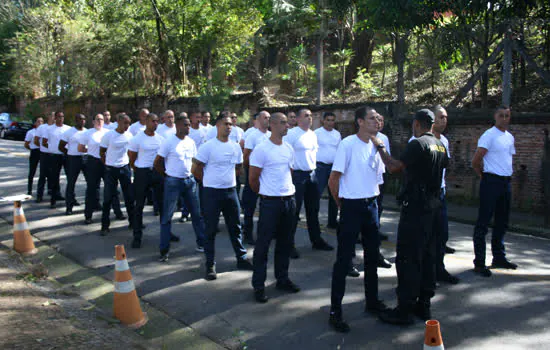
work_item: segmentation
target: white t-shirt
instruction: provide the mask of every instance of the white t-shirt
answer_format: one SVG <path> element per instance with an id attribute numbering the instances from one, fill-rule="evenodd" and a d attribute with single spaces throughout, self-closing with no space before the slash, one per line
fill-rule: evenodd
<path id="1" fill-rule="evenodd" d="M 360 139 L 357 135 L 351 135 L 342 140 L 338 148 L 332 170 L 342 173 L 339 183 L 339 197 L 349 199 L 353 199 L 370 198 L 379 195 L 378 180 L 379 167 L 382 162 L 381 158 L 373 142 L 366 143 Z"/>
<path id="2" fill-rule="evenodd" d="M 130 141 L 133 137 L 131 133 L 127 131 L 121 134 L 115 130 L 109 130 L 103 137 L 100 143 L 100 146 L 107 149 L 105 157 L 105 161 L 106 165 L 118 168 L 122 167 L 129 164 L 129 158 L 127 153 Z"/>
<path id="3" fill-rule="evenodd" d="M 294 148 L 294 170 L 310 171 L 316 169 L 317 153 L 319 147 L 317 141 L 316 133 L 309 129 L 305 131 L 299 127 L 288 130 L 288 134 L 284 137 L 284 141 Z"/>
<path id="4" fill-rule="evenodd" d="M 384 144 L 386 148 L 387 153 L 391 156 L 391 152 L 390 145 L 388 137 L 384 134 L 380 132 L 378 132 L 376 136 L 376 138 L 380 139 Z M 386 171 L 385 164 L 381 161 L 378 177 L 378 184 L 380 185 L 384 183 L 383 175 Z"/>
<path id="5" fill-rule="evenodd" d="M 102 128 L 98 130 L 94 128 L 86 130 L 83 134 L 80 135 L 79 142 L 83 145 L 87 147 L 88 155 L 98 159 L 100 159 L 100 144 L 103 137 L 109 130 Z"/>
<path id="6" fill-rule="evenodd" d="M 41 124 L 37 129 L 35 133 L 35 136 L 39 137 L 39 141 L 40 149 L 41 152 L 50 153 L 47 147 L 44 147 L 42 144 L 42 139 L 47 136 L 47 132 L 48 128 L 52 125 L 45 124 Z"/>
<path id="7" fill-rule="evenodd" d="M 131 124 L 128 130 L 133 136 L 137 135 L 140 131 L 144 131 L 146 127 L 146 125 L 145 124 L 141 124 L 140 121 L 138 121 L 132 124 Z"/>
<path id="8" fill-rule="evenodd" d="M 259 130 L 255 127 L 249 127 L 245 132 L 244 130 L 243 138 L 245 141 L 247 137 L 253 132 L 257 130 Z"/>
<path id="9" fill-rule="evenodd" d="M 29 142 L 29 146 L 31 150 L 38 149 L 40 148 L 34 144 L 34 139 L 37 128 L 33 128 L 26 133 L 24 142 Z"/>
<path id="10" fill-rule="evenodd" d="M 294 161 L 294 152 L 291 146 L 284 142 L 280 145 L 275 145 L 270 139 L 258 145 L 251 154 L 250 159 L 250 166 L 261 168 L 259 194 L 267 196 L 289 196 L 295 194 L 295 187 L 292 181 L 291 171 Z"/>
<path id="11" fill-rule="evenodd" d="M 48 139 L 48 149 L 50 154 L 64 154 L 59 151 L 58 147 L 62 136 L 64 132 L 65 132 L 71 128 L 70 126 L 64 124 L 59 127 L 54 124 L 49 126 L 44 134 L 44 138 Z"/>
<path id="12" fill-rule="evenodd" d="M 240 141 L 243 137 L 244 132 L 240 127 L 236 126 L 232 126 L 231 133 L 230 131 L 229 139 L 234 142 L 239 143 Z M 213 127 L 208 130 L 206 134 L 206 141 L 213 139 L 217 137 L 217 127 Z"/>
<path id="13" fill-rule="evenodd" d="M 195 129 L 191 127 L 190 127 L 188 136 L 194 141 L 197 149 L 199 149 L 205 141 L 205 138 L 206 134 L 205 129 L 199 127 L 199 129 Z"/>
<path id="14" fill-rule="evenodd" d="M 205 129 L 207 131 L 211 129 L 212 127 L 213 129 L 213 125 L 209 124 L 206 125 L 206 126 L 201 123 L 199 123 L 199 129 Z"/>
<path id="15" fill-rule="evenodd" d="M 158 152 L 158 155 L 164 158 L 165 167 L 165 171 L 168 176 L 179 178 L 186 178 L 191 176 L 192 159 L 196 156 L 197 150 L 195 143 L 190 137 L 186 136 L 183 140 L 174 135 L 165 140 L 162 144 Z"/>
<path id="16" fill-rule="evenodd" d="M 256 146 L 262 143 L 266 140 L 271 136 L 271 132 L 266 130 L 265 134 L 258 129 L 254 130 L 256 131 L 251 132 L 245 140 L 244 148 L 247 149 L 254 150 Z"/>
<path id="17" fill-rule="evenodd" d="M 235 165 L 243 163 L 243 156 L 242 151 L 239 145 L 231 140 L 222 143 L 219 139 L 215 138 L 206 142 L 199 150 L 195 158 L 199 161 L 205 164 L 204 168 L 203 185 L 210 188 L 223 189 L 231 188 L 236 186 L 236 182 Z"/>
<path id="18" fill-rule="evenodd" d="M 166 139 L 170 136 L 176 134 L 176 127 L 174 123 L 172 127 L 173 128 L 169 128 L 166 124 L 162 124 L 157 127 L 156 132 L 157 133 L 165 139 Z"/>
<path id="19" fill-rule="evenodd" d="M 439 140 L 442 142 L 446 149 L 448 158 L 450 159 L 451 157 L 449 145 L 449 141 L 448 140 L 445 136 L 441 134 Z M 442 175 L 442 179 L 441 188 L 447 187 L 446 186 L 445 176 L 446 174 L 446 168 L 444 168 L 443 171 Z M 408 142 L 412 142 L 411 141 L 416 139 L 417 138 L 413 135 L 409 140 Z"/>
<path id="20" fill-rule="evenodd" d="M 130 140 L 128 150 L 132 151 L 137 153 L 137 157 L 134 164 L 136 168 L 152 168 L 157 154 L 160 148 L 162 143 L 164 142 L 164 138 L 155 132 L 153 136 L 149 136 L 144 133 L 146 132 L 140 132 Z"/>
<path id="21" fill-rule="evenodd" d="M 79 130 L 72 126 L 69 130 L 65 131 L 61 137 L 61 140 L 66 142 L 67 154 L 73 156 L 85 155 L 84 153 L 78 151 L 78 144 L 80 143 L 79 139 L 83 133 L 88 129 L 84 128 Z"/>
<path id="22" fill-rule="evenodd" d="M 116 122 L 112 122 L 108 124 L 104 124 L 103 128 L 104 128 L 108 130 L 113 130 L 117 128 L 118 126 L 118 122 L 114 121 Z"/>
<path id="23" fill-rule="evenodd" d="M 513 172 L 513 157 L 516 153 L 514 144 L 515 140 L 512 134 L 507 131 L 503 132 L 493 126 L 493 127 L 484 132 L 478 141 L 478 147 L 487 149 L 488 151 L 483 159 L 484 167 L 483 171 L 486 172 L 501 176 L 512 176 Z"/>
<path id="24" fill-rule="evenodd" d="M 324 127 L 320 127 L 314 131 L 317 137 L 318 146 L 319 146 L 317 153 L 317 161 L 327 164 L 333 164 L 335 156 L 338 146 L 341 141 L 341 135 L 339 131 L 335 129 L 328 131 Z"/>

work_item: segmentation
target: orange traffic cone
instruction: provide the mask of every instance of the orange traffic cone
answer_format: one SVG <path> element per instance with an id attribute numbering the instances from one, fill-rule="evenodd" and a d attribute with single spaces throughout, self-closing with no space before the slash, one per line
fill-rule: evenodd
<path id="1" fill-rule="evenodd" d="M 25 217 L 23 209 L 20 201 L 14 201 L 14 225 L 13 232 L 14 236 L 13 243 L 13 249 L 17 252 L 23 255 L 32 255 L 37 253 L 32 237 L 30 233 L 29 227 Z"/>
<path id="2" fill-rule="evenodd" d="M 114 310 L 114 316 L 124 324 L 132 328 L 139 328 L 147 323 L 147 319 L 146 314 L 142 312 L 139 300 L 135 288 L 123 245 L 115 245 L 115 251 L 116 255 L 115 272 Z"/>
<path id="3" fill-rule="evenodd" d="M 432 349 L 443 350 L 444 348 L 441 334 L 440 329 L 440 323 L 436 320 L 426 320 L 425 337 L 423 350 L 428 350 Z"/>

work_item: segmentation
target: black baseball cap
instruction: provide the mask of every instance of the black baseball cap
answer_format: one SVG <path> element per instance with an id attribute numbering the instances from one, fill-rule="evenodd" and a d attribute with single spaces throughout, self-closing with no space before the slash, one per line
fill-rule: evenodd
<path id="1" fill-rule="evenodd" d="M 431 123 L 432 125 L 435 121 L 435 117 L 434 114 L 431 110 L 427 109 L 422 109 L 418 111 L 415 113 L 413 120 L 425 121 Z"/>

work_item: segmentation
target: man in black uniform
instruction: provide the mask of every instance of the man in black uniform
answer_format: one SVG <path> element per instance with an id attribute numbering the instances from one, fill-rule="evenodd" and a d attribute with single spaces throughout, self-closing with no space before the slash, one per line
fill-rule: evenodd
<path id="1" fill-rule="evenodd" d="M 400 220 L 398 228 L 396 265 L 398 281 L 397 292 L 398 302 L 397 307 L 379 314 L 380 319 L 385 322 L 395 324 L 410 324 L 414 322 L 413 314 L 424 320 L 431 319 L 430 300 L 434 295 L 435 287 L 435 271 L 436 237 L 434 228 L 439 219 L 440 193 L 441 182 L 443 169 L 447 166 L 448 158 L 446 148 L 439 139 L 435 138 L 431 131 L 435 118 L 433 112 L 427 109 L 422 109 L 415 114 L 413 122 L 413 133 L 416 139 L 409 142 L 400 160 L 396 160 L 389 156 L 382 141 L 376 138 L 373 139 L 386 166 L 393 173 L 405 171 L 405 178 L 398 199 L 402 203 Z"/>

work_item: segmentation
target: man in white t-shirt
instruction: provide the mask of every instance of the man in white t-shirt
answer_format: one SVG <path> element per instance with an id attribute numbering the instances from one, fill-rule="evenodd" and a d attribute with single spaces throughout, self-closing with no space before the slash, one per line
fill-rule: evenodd
<path id="1" fill-rule="evenodd" d="M 508 131 L 511 115 L 510 107 L 502 106 L 495 111 L 494 116 L 495 125 L 489 129 L 479 138 L 477 150 L 472 161 L 472 166 L 481 179 L 480 186 L 480 202 L 477 220 L 473 236 L 475 257 L 474 262 L 474 272 L 484 277 L 491 277 L 491 271 L 485 266 L 486 250 L 485 238 L 488 232 L 488 226 L 494 213 L 494 224 L 492 234 L 491 245 L 493 258 L 491 267 L 510 269 L 516 269 L 517 265 L 509 261 L 505 254 L 504 237 L 509 220 L 511 196 L 511 188 L 510 184 L 513 173 L 513 157 L 516 153 L 514 137 Z"/>
<path id="2" fill-rule="evenodd" d="M 34 142 L 34 138 L 38 127 L 39 127 L 44 123 L 44 119 L 41 117 L 37 117 L 33 125 L 33 128 L 26 133 L 24 147 L 30 151 L 29 160 L 28 186 L 27 194 L 32 195 L 33 182 L 34 178 L 38 165 L 40 161 L 40 148 Z"/>
<path id="3" fill-rule="evenodd" d="M 258 126 L 259 121 L 256 117 L 260 114 L 259 113 L 255 113 L 252 117 L 252 126 L 248 127 L 244 132 L 243 136 L 240 142 L 241 146 L 241 147 L 244 151 L 244 146 L 246 138 L 253 132 L 257 130 L 258 129 L 257 124 Z"/>
<path id="4" fill-rule="evenodd" d="M 327 187 L 328 185 L 328 181 L 338 146 L 341 141 L 341 135 L 339 131 L 334 129 L 336 116 L 331 112 L 324 112 L 322 118 L 322 127 L 315 130 L 319 147 L 317 154 L 316 172 L 315 170 L 319 194 L 321 196 Z M 333 229 L 337 229 L 337 219 L 338 209 L 334 200 L 330 194 L 330 189 L 329 189 L 328 218 L 327 227 Z"/>
<path id="5" fill-rule="evenodd" d="M 189 112 L 189 119 L 191 123 L 189 131 L 189 136 L 195 143 L 197 150 L 200 148 L 205 141 L 206 137 L 206 133 L 200 125 L 200 112 Z M 184 112 L 179 115 L 187 117 L 187 114 Z"/>
<path id="6" fill-rule="evenodd" d="M 290 111 L 287 113 L 289 125 L 289 129 L 291 129 L 297 126 L 296 114 L 294 111 Z"/>
<path id="7" fill-rule="evenodd" d="M 310 128 L 312 124 L 312 114 L 310 110 L 306 109 L 302 109 L 298 113 L 296 120 L 297 126 L 289 131 L 284 140 L 293 148 L 295 161 L 292 176 L 293 182 L 296 189 L 296 217 L 292 231 L 293 236 L 293 249 L 290 257 L 294 259 L 299 258 L 299 253 L 296 248 L 295 243 L 295 237 L 299 215 L 302 207 L 302 202 L 305 206 L 307 227 L 312 248 L 316 250 L 330 251 L 334 249 L 321 236 L 319 217 L 320 197 L 315 172 L 318 147 L 317 136 Z"/>
<path id="8" fill-rule="evenodd" d="M 192 163 L 192 159 L 196 156 L 197 148 L 194 141 L 188 136 L 191 123 L 186 116 L 180 114 L 176 119 L 176 123 L 177 133 L 164 141 L 154 162 L 155 170 L 159 173 L 164 176 L 164 187 L 163 212 L 161 216 L 160 249 L 160 256 L 159 261 L 162 262 L 168 261 L 171 237 L 171 223 L 172 217 L 176 209 L 179 197 L 182 197 L 185 205 L 191 215 L 192 224 L 196 237 L 196 251 L 200 252 L 204 252 L 204 222 L 200 212 L 200 205 L 197 184 L 191 172 Z"/>
<path id="9" fill-rule="evenodd" d="M 201 112 L 200 121 L 200 123 L 199 127 L 207 132 L 211 129 L 214 128 L 210 123 L 211 114 L 207 111 L 202 111 L 204 112 Z"/>
<path id="10" fill-rule="evenodd" d="M 50 154 L 48 148 L 43 145 L 42 140 L 49 126 L 53 125 L 55 122 L 55 112 L 51 112 L 46 118 L 46 122 L 38 127 L 35 134 L 33 142 L 34 142 L 35 146 L 38 146 L 40 150 L 40 170 L 39 179 L 37 187 L 37 191 L 36 202 L 38 203 L 42 202 L 43 195 L 46 182 L 47 181 L 48 194 L 51 194 L 52 183 L 50 179 L 51 169 L 51 165 Z M 62 200 L 61 196 L 59 199 Z"/>
<path id="11" fill-rule="evenodd" d="M 116 120 L 113 123 L 111 120 L 111 116 L 110 111 L 106 110 L 107 111 L 104 111 L 102 115 L 104 118 L 104 124 L 103 128 L 104 128 L 107 130 L 113 130 L 117 128 L 118 124 Z"/>
<path id="12" fill-rule="evenodd" d="M 231 119 L 233 123 L 230 135 L 229 136 L 229 140 L 230 140 L 239 144 L 243 138 L 244 132 L 237 124 L 237 116 L 235 113 L 231 113 Z M 207 131 L 205 137 L 205 142 L 212 139 L 216 138 L 218 135 L 217 127 L 215 126 L 214 126 Z"/>
<path id="13" fill-rule="evenodd" d="M 377 148 L 371 140 L 378 132 L 379 124 L 376 111 L 369 107 L 362 107 L 355 111 L 355 122 L 358 127 L 358 132 L 343 139 L 337 150 L 330 177 L 329 184 L 333 197 L 340 209 L 340 223 L 338 235 L 338 252 L 332 275 L 331 304 L 329 323 L 337 331 L 346 333 L 350 330 L 349 325 L 343 320 L 342 311 L 342 301 L 345 290 L 345 280 L 351 266 L 358 234 L 361 234 L 365 260 L 364 281 L 366 302 L 365 311 L 377 314 L 387 308 L 383 302 L 378 299 L 378 279 L 377 270 L 380 242 L 378 234 L 378 212 L 376 199 L 379 194 L 377 177 L 381 161 Z"/>
<path id="14" fill-rule="evenodd" d="M 158 116 L 153 113 L 149 113 L 146 118 L 146 129 L 135 136 L 131 139 L 128 149 L 129 162 L 130 166 L 134 172 L 134 180 L 133 185 L 135 200 L 135 205 L 133 225 L 133 235 L 132 248 L 141 248 L 143 230 L 143 212 L 146 201 L 147 194 L 152 190 L 157 202 L 163 204 L 163 179 L 161 174 L 154 170 L 154 161 L 161 146 L 165 139 L 156 132 L 158 126 L 159 120 Z M 175 241 L 179 240 L 179 237 L 173 236 Z M 160 208 L 160 214 L 162 214 L 162 208 Z"/>
<path id="15" fill-rule="evenodd" d="M 176 128 L 174 122 L 175 116 L 173 111 L 172 110 L 168 110 L 163 113 L 164 123 L 159 125 L 156 131 L 159 135 L 166 139 L 170 136 L 175 134 L 176 132 Z"/>
<path id="16" fill-rule="evenodd" d="M 282 140 L 288 130 L 288 121 L 285 115 L 281 113 L 274 113 L 268 121 L 272 132 L 269 139 L 255 147 L 250 157 L 250 168 L 249 181 L 251 189 L 261 197 L 256 245 L 254 250 L 252 284 L 255 300 L 260 303 L 268 302 L 268 298 L 265 294 L 265 283 L 267 271 L 268 254 L 271 241 L 276 239 L 274 268 L 277 289 L 293 293 L 299 292 L 300 288 L 289 279 L 288 274 L 292 244 L 292 234 L 291 230 L 295 219 L 295 190 L 291 174 L 294 162 L 293 149 Z"/>
<path id="17" fill-rule="evenodd" d="M 219 220 L 220 212 L 223 214 L 230 239 L 237 261 L 237 269 L 252 270 L 252 265 L 247 259 L 247 252 L 242 243 L 242 234 L 240 222 L 240 207 L 236 189 L 236 171 L 240 171 L 243 159 L 241 147 L 237 143 L 229 139 L 230 134 L 233 124 L 228 112 L 222 112 L 216 119 L 217 136 L 204 144 L 193 160 L 192 174 L 203 183 L 203 195 L 204 201 L 202 205 L 205 224 L 205 234 L 206 240 L 204 245 L 206 260 L 206 272 L 205 279 L 210 281 L 217 278 L 215 266 L 215 238 Z"/>
<path id="18" fill-rule="evenodd" d="M 268 130 L 270 114 L 266 111 L 260 111 L 256 117 L 256 123 L 257 129 L 251 132 L 246 138 L 244 144 L 243 158 L 244 160 L 243 164 L 245 171 L 245 176 L 246 182 L 243 190 L 242 199 L 244 215 L 243 233 L 245 242 L 250 245 L 254 245 L 255 243 L 253 232 L 253 218 L 258 197 L 256 193 L 250 188 L 249 180 L 249 168 L 248 164 L 250 156 L 255 147 L 265 141 L 271 136 L 271 132 Z"/>
<path id="19" fill-rule="evenodd" d="M 109 130 L 103 127 L 104 118 L 102 114 L 98 114 L 94 117 L 93 124 L 94 127 L 84 132 L 79 138 L 78 150 L 83 153 L 87 153 L 86 171 L 87 173 L 86 179 L 87 185 L 86 189 L 84 215 L 85 217 L 85 224 L 90 225 L 92 221 L 93 212 L 97 210 L 103 210 L 100 201 L 100 185 L 101 179 L 105 184 L 105 164 L 102 162 L 100 154 L 100 143 L 102 138 Z M 120 208 L 120 202 L 117 192 L 112 199 L 112 207 L 117 219 L 122 220 L 126 219 Z"/>
<path id="20" fill-rule="evenodd" d="M 67 176 L 66 158 L 65 154 L 59 150 L 59 144 L 62 134 L 70 128 L 70 126 L 64 124 L 64 112 L 56 112 L 55 117 L 55 123 L 47 128 L 43 134 L 42 143 L 48 149 L 50 156 L 51 171 L 49 180 L 52 182 L 52 192 L 50 202 L 50 208 L 55 208 L 57 199 L 64 200 L 64 199 L 60 194 L 60 178 L 61 168 L 65 168 L 65 173 Z"/>
<path id="21" fill-rule="evenodd" d="M 101 235 L 106 235 L 109 233 L 110 219 L 109 215 L 114 196 L 117 195 L 117 184 L 120 183 L 122 190 L 129 223 L 129 229 L 133 229 L 134 209 L 134 193 L 131 181 L 131 171 L 129 165 L 128 149 L 132 134 L 128 131 L 131 121 L 130 117 L 125 114 L 119 114 L 118 119 L 118 127 L 114 130 L 108 131 L 102 138 L 100 144 L 100 157 L 105 165 L 104 192 L 102 215 L 102 220 Z"/>
<path id="22" fill-rule="evenodd" d="M 76 125 L 64 132 L 59 143 L 59 151 L 63 152 L 66 155 L 67 181 L 65 196 L 66 208 L 66 215 L 72 215 L 73 206 L 79 206 L 80 204 L 76 201 L 75 188 L 76 182 L 81 171 L 87 178 L 86 163 L 83 153 L 78 150 L 79 140 L 80 135 L 87 130 L 84 126 L 86 123 L 86 116 L 82 114 L 76 114 L 74 120 Z"/>
<path id="23" fill-rule="evenodd" d="M 148 113 L 149 115 L 149 110 L 145 108 L 142 108 L 139 112 L 138 117 L 138 121 L 137 121 L 130 126 L 128 131 L 134 136 L 138 134 L 138 132 L 144 131 L 146 127 L 146 120 Z"/>

